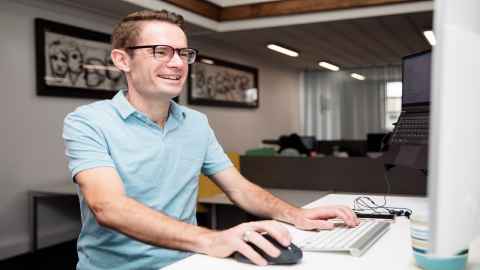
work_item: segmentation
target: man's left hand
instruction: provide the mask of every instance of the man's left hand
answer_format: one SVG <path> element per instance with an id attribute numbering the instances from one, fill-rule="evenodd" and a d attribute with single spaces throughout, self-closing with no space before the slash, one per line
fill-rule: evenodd
<path id="1" fill-rule="evenodd" d="M 307 209 L 303 208 L 298 210 L 295 214 L 292 222 L 294 226 L 300 229 L 305 230 L 334 229 L 334 224 L 327 219 L 332 219 L 337 218 L 342 219 L 347 226 L 352 227 L 357 226 L 360 222 L 356 215 L 349 207 L 345 206 L 324 206 Z"/>

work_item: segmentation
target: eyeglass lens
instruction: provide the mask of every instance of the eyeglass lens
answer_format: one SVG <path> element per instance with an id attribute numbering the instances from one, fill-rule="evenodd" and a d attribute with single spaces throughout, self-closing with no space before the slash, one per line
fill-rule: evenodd
<path id="1" fill-rule="evenodd" d="M 173 57 L 174 53 L 176 50 L 178 54 L 181 59 L 189 64 L 193 63 L 195 61 L 196 55 L 196 51 L 192 49 L 188 48 L 175 49 L 171 47 L 167 46 L 156 46 L 154 50 L 154 54 L 155 58 L 159 60 L 168 61 Z"/>

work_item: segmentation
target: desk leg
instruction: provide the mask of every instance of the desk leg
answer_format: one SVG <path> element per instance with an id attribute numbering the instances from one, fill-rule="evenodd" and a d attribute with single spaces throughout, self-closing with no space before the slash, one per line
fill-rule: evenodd
<path id="1" fill-rule="evenodd" d="M 210 215 L 211 221 L 210 226 L 211 224 L 211 229 L 216 229 L 217 227 L 217 216 L 216 211 L 217 213 L 216 204 L 210 204 Z"/>
<path id="2" fill-rule="evenodd" d="M 31 249 L 33 253 L 37 251 L 38 245 L 38 219 L 37 215 L 38 209 L 38 205 L 37 196 L 33 195 L 31 199 L 32 199 L 32 228 L 32 232 Z"/>

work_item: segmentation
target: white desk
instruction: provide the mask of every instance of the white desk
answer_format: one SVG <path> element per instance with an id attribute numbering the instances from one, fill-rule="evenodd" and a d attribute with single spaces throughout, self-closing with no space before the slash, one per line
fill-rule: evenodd
<path id="1" fill-rule="evenodd" d="M 339 253 L 304 252 L 303 260 L 299 264 L 291 266 L 268 266 L 262 269 L 306 269 L 310 270 L 329 269 L 364 269 L 373 270 L 396 269 L 400 270 L 411 269 L 419 269 L 414 264 L 410 243 L 409 220 L 404 217 L 399 217 L 391 226 L 390 230 L 380 239 L 361 257 L 354 257 L 350 255 Z M 223 259 L 197 254 L 180 261 L 163 269 L 168 270 L 201 269 L 227 269 L 231 270 L 244 269 L 260 269 L 253 265 L 240 263 L 230 258 Z M 387 201 L 389 206 L 399 206 L 409 208 L 415 211 L 426 211 L 427 207 L 427 201 L 425 198 L 388 196 Z M 340 194 L 331 194 L 305 206 L 310 207 L 322 204 L 345 204 L 351 206 L 356 195 Z M 480 242 L 478 238 L 470 247 L 469 262 L 468 269 L 480 269 Z M 376 201 L 383 202 L 383 196 L 369 196 Z"/>
<path id="2" fill-rule="evenodd" d="M 305 205 L 326 195 L 330 193 L 330 191 L 323 191 L 301 190 L 284 189 L 280 189 L 266 188 L 270 192 L 275 196 L 295 206 L 300 207 Z M 208 197 L 201 198 L 197 201 L 209 207 L 210 217 L 211 221 L 210 224 L 213 229 L 217 228 L 217 205 L 233 205 L 233 204 L 224 192 L 216 195 Z"/>

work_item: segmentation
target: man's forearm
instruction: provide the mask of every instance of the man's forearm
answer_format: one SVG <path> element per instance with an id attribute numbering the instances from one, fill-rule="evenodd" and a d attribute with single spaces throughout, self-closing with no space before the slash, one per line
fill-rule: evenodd
<path id="1" fill-rule="evenodd" d="M 289 223 L 293 223 L 298 214 L 299 209 L 276 197 L 264 189 L 250 182 L 244 184 L 245 188 L 240 192 L 231 192 L 230 198 L 240 207 L 248 212 L 257 216 L 270 218 Z"/>
<path id="2" fill-rule="evenodd" d="M 211 177 L 221 188 L 234 203 L 248 212 L 257 216 L 275 219 L 289 223 L 294 224 L 299 215 L 301 210 L 277 198 L 267 191 L 247 180 L 234 168 L 230 168 L 216 174 L 211 176 Z"/>
<path id="3" fill-rule="evenodd" d="M 103 226 L 113 229 L 136 239 L 150 244 L 169 248 L 205 253 L 205 249 L 208 243 L 204 242 L 205 237 L 198 236 L 213 232 L 201 227 L 185 223 L 174 219 L 162 213 L 152 209 L 128 197 L 124 196 L 120 201 L 112 202 L 105 205 L 94 210 L 98 222 Z"/>

